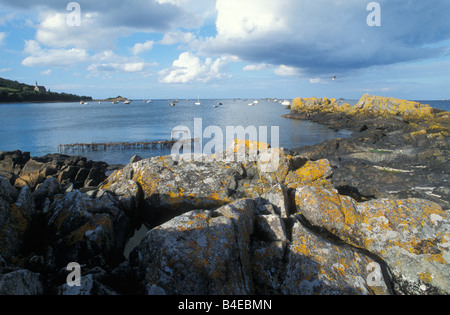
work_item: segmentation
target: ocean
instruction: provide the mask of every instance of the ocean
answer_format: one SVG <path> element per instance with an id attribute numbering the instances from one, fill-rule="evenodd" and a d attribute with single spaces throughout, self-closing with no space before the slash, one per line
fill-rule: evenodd
<path id="1" fill-rule="evenodd" d="M 168 149 L 139 150 L 133 149 L 112 149 L 95 151 L 89 150 L 72 150 L 60 152 L 60 144 L 87 143 L 150 142 L 171 139 L 173 130 L 178 130 L 182 126 L 187 127 L 194 134 L 194 122 L 201 120 L 203 132 L 210 126 L 216 126 L 223 131 L 225 147 L 227 126 L 234 127 L 241 126 L 245 128 L 253 125 L 257 128 L 267 126 L 268 141 L 274 143 L 271 137 L 271 131 L 278 127 L 279 132 L 278 141 L 281 147 L 292 148 L 319 143 L 336 138 L 345 138 L 351 136 L 349 131 L 335 131 L 313 122 L 286 119 L 281 116 L 290 111 L 284 106 L 271 100 L 260 100 L 253 106 L 248 105 L 255 100 L 211 100 L 200 100 L 201 106 L 195 106 L 196 100 L 181 100 L 172 107 L 169 100 L 153 100 L 150 104 L 138 99 L 127 105 L 122 102 L 118 104 L 91 102 L 87 105 L 76 103 L 32 103 L 0 104 L 0 151 L 20 150 L 24 152 L 30 152 L 32 156 L 41 156 L 53 153 L 61 153 L 85 156 L 90 160 L 107 162 L 109 164 L 127 164 L 133 155 L 138 155 L 144 158 L 169 154 L 172 152 Z M 449 109 L 450 101 L 432 103 L 438 108 Z M 203 146 L 212 139 L 203 137 Z M 264 135 L 259 132 L 260 139 L 264 139 Z"/>

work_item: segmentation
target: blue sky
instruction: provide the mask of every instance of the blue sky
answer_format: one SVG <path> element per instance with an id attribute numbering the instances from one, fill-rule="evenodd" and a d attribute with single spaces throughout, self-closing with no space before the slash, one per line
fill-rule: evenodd
<path id="1" fill-rule="evenodd" d="M 121 95 L 131 98 L 196 98 L 198 93 L 201 98 L 328 97 L 359 99 L 365 93 L 409 99 L 450 99 L 450 2 L 446 0 L 389 0 L 377 1 L 381 8 L 381 26 L 370 27 L 367 23 L 369 0 L 141 0 L 121 1 L 117 0 L 77 1 L 80 8 L 80 26 L 73 25 L 67 20 L 75 13 L 66 9 L 70 1 L 52 0 L 0 0 L 0 76 L 34 85 L 35 81 L 53 91 L 75 93 L 100 98 Z"/>

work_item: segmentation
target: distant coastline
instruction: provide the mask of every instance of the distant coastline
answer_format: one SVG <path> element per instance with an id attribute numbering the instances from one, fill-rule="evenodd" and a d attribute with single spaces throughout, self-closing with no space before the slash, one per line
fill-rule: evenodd
<path id="1" fill-rule="evenodd" d="M 22 103 L 27 102 L 40 103 L 65 102 L 93 101 L 91 96 L 81 96 L 73 94 L 52 92 L 44 87 L 36 85 L 34 86 L 2 78 L 0 78 L 0 103 Z"/>

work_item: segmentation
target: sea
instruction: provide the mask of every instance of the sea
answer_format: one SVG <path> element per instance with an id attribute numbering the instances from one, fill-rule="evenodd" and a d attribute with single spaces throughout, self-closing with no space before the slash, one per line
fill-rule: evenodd
<path id="1" fill-rule="evenodd" d="M 282 116 L 291 112 L 287 108 L 271 99 L 261 99 L 254 103 L 254 99 L 203 99 L 200 106 L 195 105 L 196 100 L 178 100 L 174 106 L 170 106 L 170 100 L 152 100 L 149 104 L 144 100 L 133 100 L 130 104 L 92 101 L 87 104 L 73 103 L 18 103 L 0 104 L 0 151 L 22 150 L 38 157 L 54 153 L 84 156 L 90 160 L 103 161 L 109 164 L 127 164 L 132 156 L 137 155 L 143 158 L 172 154 L 171 150 L 166 148 L 143 149 L 111 148 L 104 150 L 75 149 L 63 150 L 60 145 L 82 143 L 132 143 L 171 140 L 175 130 L 190 130 L 192 136 L 203 136 L 203 146 L 220 135 L 208 135 L 208 130 L 222 130 L 224 148 L 228 144 L 226 134 L 227 127 L 256 127 L 259 139 L 287 149 L 316 144 L 336 138 L 347 138 L 352 134 L 345 130 L 337 131 L 313 122 L 287 119 Z M 450 101 L 420 101 L 437 108 L 450 110 Z M 194 135 L 196 129 L 201 131 Z M 348 100 L 350 104 L 355 100 Z"/>

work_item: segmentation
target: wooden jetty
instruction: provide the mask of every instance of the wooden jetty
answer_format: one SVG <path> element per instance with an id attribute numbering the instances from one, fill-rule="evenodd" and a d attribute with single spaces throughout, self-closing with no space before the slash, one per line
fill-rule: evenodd
<path id="1" fill-rule="evenodd" d="M 130 149 L 139 150 L 164 149 L 170 149 L 176 144 L 190 144 L 194 143 L 200 139 L 195 138 L 190 139 L 182 140 L 166 140 L 162 141 L 142 142 L 131 143 L 129 142 L 105 143 L 86 143 L 64 144 L 59 144 L 59 152 L 61 153 L 66 152 L 70 150 L 89 151 L 105 151 L 110 149 L 117 150 L 126 150 Z"/>

